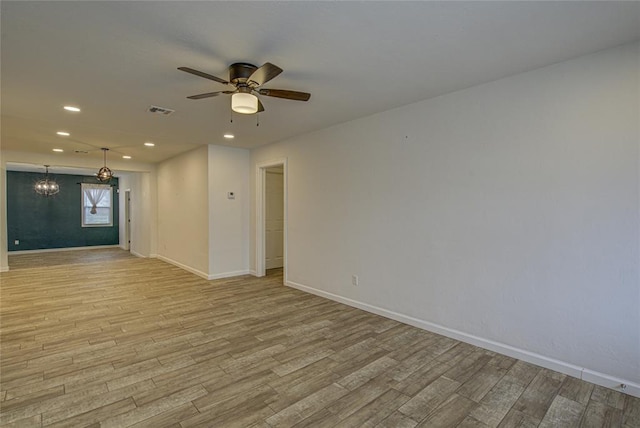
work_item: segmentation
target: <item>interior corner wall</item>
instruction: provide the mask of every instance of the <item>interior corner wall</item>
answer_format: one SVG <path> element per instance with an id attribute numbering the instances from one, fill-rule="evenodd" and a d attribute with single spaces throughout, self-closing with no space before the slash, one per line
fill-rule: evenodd
<path id="1" fill-rule="evenodd" d="M 210 145 L 208 149 L 209 193 L 209 277 L 213 279 L 234 276 L 249 273 L 249 206 L 250 153 L 247 149 Z M 233 196 L 228 196 L 231 191 Z"/>
<path id="2" fill-rule="evenodd" d="M 288 159 L 288 284 L 471 342 L 517 355 L 608 386 L 620 386 L 620 379 L 640 391 L 640 329 L 639 70 L 639 46 L 637 42 L 484 84 L 252 150 L 251 256 L 255 253 L 255 164 L 284 156 Z M 353 275 L 359 275 L 359 286 L 350 284 Z"/>
<path id="3" fill-rule="evenodd" d="M 157 167 L 157 257 L 206 278 L 209 273 L 209 211 L 208 168 L 208 146 L 203 146 L 162 162 Z"/>

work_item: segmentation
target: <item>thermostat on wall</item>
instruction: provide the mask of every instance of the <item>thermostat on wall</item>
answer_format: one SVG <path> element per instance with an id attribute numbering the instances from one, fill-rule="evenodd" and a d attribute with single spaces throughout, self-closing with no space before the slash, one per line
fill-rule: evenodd
<path id="1" fill-rule="evenodd" d="M 227 194 L 227 198 L 230 199 L 235 199 L 235 193 L 233 192 L 228 192 Z"/>

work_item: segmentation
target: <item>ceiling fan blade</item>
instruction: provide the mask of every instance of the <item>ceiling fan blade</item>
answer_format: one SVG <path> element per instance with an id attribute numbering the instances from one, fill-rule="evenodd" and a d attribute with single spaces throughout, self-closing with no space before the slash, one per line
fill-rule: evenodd
<path id="1" fill-rule="evenodd" d="M 259 113 L 264 111 L 265 110 L 263 105 L 259 99 L 258 100 L 258 108 L 257 112 Z"/>
<path id="2" fill-rule="evenodd" d="M 311 94 L 309 93 L 288 90 L 270 89 L 259 89 L 259 94 L 267 96 L 275 97 L 293 100 L 304 101 L 309 101 Z"/>
<path id="3" fill-rule="evenodd" d="M 278 76 L 283 70 L 279 67 L 273 64 L 267 62 L 263 65 L 254 71 L 248 79 L 249 83 L 253 82 L 256 86 L 260 86 Z"/>
<path id="4" fill-rule="evenodd" d="M 178 67 L 178 71 L 179 70 L 192 74 L 211 80 L 224 84 L 229 84 L 229 82 L 223 79 L 217 77 L 197 70 L 187 67 Z"/>
<path id="5" fill-rule="evenodd" d="M 233 91 L 216 91 L 218 92 L 213 92 L 200 94 L 186 97 L 189 99 L 194 99 L 194 100 L 206 98 L 213 97 L 217 96 L 221 94 L 231 94 L 235 92 Z"/>

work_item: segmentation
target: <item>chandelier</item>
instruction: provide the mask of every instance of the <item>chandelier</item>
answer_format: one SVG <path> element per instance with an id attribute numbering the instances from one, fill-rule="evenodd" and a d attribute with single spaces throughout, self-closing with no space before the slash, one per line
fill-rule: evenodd
<path id="1" fill-rule="evenodd" d="M 44 180 L 43 178 L 35 183 L 34 188 L 35 192 L 39 194 L 45 196 L 52 196 L 58 193 L 60 189 L 58 183 L 54 180 L 49 178 L 48 169 L 49 165 L 44 165 L 46 169 Z"/>
<path id="2" fill-rule="evenodd" d="M 96 175 L 98 181 L 103 182 L 109 182 L 113 176 L 113 172 L 107 167 L 106 162 L 106 152 L 110 149 L 106 148 L 101 148 L 101 149 L 104 153 L 104 166 L 100 168 L 97 174 Z"/>

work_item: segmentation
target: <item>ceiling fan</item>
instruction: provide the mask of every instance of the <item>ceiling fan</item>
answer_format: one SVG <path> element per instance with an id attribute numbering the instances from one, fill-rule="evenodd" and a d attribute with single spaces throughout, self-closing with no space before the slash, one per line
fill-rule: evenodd
<path id="1" fill-rule="evenodd" d="M 188 99 L 200 99 L 214 97 L 223 94 L 232 95 L 232 111 L 244 114 L 252 114 L 264 111 L 263 106 L 257 95 L 268 96 L 299 101 L 308 101 L 312 94 L 289 90 L 260 88 L 265 84 L 277 76 L 283 71 L 280 67 L 267 62 L 260 67 L 246 63 L 235 63 L 229 66 L 229 81 L 217 77 L 188 67 L 178 67 L 179 70 L 223 84 L 233 86 L 233 90 L 218 91 L 189 96 Z"/>

